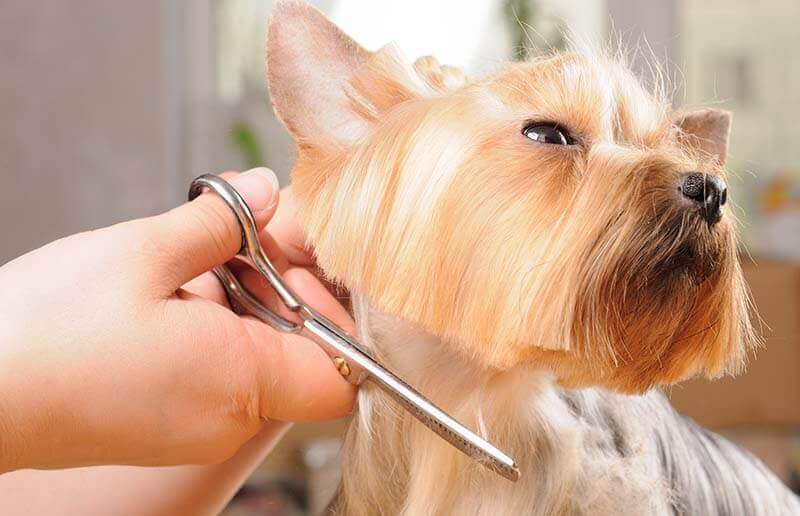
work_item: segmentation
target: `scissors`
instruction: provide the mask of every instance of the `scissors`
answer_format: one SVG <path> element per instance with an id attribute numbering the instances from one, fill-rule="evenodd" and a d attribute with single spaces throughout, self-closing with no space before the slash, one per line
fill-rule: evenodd
<path id="1" fill-rule="evenodd" d="M 237 278 L 226 265 L 220 265 L 213 270 L 222 283 L 234 310 L 253 315 L 280 332 L 300 334 L 316 342 L 332 359 L 336 368 L 345 379 L 358 386 L 364 379 L 373 382 L 423 424 L 457 449 L 485 467 L 514 482 L 519 479 L 520 473 L 513 459 L 454 419 L 375 360 L 357 340 L 304 302 L 283 280 L 262 249 L 252 213 L 239 193 L 225 180 L 217 176 L 207 174 L 197 177 L 191 184 L 188 197 L 190 201 L 200 195 L 205 188 L 217 194 L 230 208 L 238 220 L 242 234 L 242 247 L 239 254 L 247 257 L 258 272 L 263 275 L 284 305 L 299 317 L 299 323 L 287 319 L 266 307 L 241 285 Z"/>

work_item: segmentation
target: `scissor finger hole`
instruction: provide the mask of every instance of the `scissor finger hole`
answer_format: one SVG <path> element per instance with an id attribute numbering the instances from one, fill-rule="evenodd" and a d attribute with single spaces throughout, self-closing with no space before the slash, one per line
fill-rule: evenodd
<path id="1" fill-rule="evenodd" d="M 291 333 L 298 333 L 303 327 L 295 321 L 286 318 L 267 306 L 243 285 L 237 276 L 226 266 L 215 268 L 214 273 L 218 276 L 226 291 L 232 309 L 238 313 L 252 315 L 280 331 Z"/>
<path id="2" fill-rule="evenodd" d="M 301 324 L 302 322 L 299 316 L 288 308 L 281 300 L 266 278 L 252 267 L 246 260 L 240 258 L 234 262 L 229 262 L 229 267 L 234 273 L 243 287 L 247 289 L 263 306 L 287 320 L 295 324 Z"/>

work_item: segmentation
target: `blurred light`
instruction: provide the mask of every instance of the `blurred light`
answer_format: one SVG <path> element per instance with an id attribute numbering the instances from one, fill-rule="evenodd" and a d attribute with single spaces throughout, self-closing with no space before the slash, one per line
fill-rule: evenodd
<path id="1" fill-rule="evenodd" d="M 331 14 L 334 22 L 361 44 L 370 50 L 375 50 L 390 42 L 396 42 L 409 59 L 427 55 L 435 55 L 442 63 L 465 67 L 471 64 L 479 53 L 479 46 L 493 25 L 497 23 L 500 0 L 407 0 L 403 1 L 381 0 L 338 0 L 332 5 Z"/>
<path id="2" fill-rule="evenodd" d="M 238 101 L 242 98 L 248 86 L 264 88 L 264 47 L 266 22 L 274 0 L 218 0 L 213 5 L 215 9 L 214 25 L 213 29 L 216 37 L 216 80 L 217 92 L 220 100 L 231 103 Z"/>

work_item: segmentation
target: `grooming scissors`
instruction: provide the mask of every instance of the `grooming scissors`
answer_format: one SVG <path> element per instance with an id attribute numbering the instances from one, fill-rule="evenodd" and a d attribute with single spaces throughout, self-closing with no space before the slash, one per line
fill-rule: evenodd
<path id="1" fill-rule="evenodd" d="M 489 469 L 512 481 L 518 481 L 520 473 L 513 459 L 451 417 L 372 358 L 367 350 L 352 336 L 306 304 L 284 282 L 262 249 L 252 213 L 239 193 L 222 178 L 208 174 L 197 177 L 191 184 L 188 199 L 193 201 L 206 187 L 219 196 L 235 214 L 242 231 L 242 247 L 239 254 L 247 257 L 258 272 L 263 275 L 285 306 L 300 317 L 299 323 L 288 320 L 266 307 L 244 288 L 226 265 L 215 267 L 214 272 L 222 282 L 234 310 L 251 314 L 281 332 L 300 334 L 313 340 L 331 357 L 339 373 L 351 383 L 357 385 L 366 379 L 371 380 L 423 424 L 456 448 Z"/>

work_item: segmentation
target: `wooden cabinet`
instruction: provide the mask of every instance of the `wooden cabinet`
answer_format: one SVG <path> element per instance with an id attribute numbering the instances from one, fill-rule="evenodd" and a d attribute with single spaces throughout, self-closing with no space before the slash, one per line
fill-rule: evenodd
<path id="1" fill-rule="evenodd" d="M 743 258 L 745 275 L 751 290 L 755 305 L 761 318 L 760 331 L 764 338 L 764 346 L 752 357 L 745 373 L 735 378 L 726 377 L 714 381 L 692 380 L 672 388 L 668 394 L 675 407 L 705 426 L 717 429 L 747 425 L 752 426 L 786 427 L 800 425 L 800 265 Z"/>

